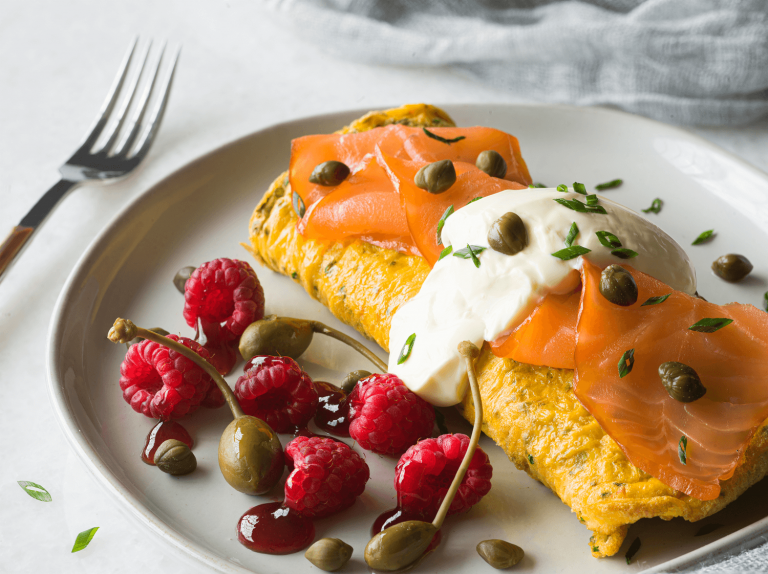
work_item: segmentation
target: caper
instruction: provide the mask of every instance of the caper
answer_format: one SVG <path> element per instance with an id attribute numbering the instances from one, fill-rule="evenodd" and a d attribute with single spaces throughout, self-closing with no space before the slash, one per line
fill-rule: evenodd
<path id="1" fill-rule="evenodd" d="M 486 150 L 479 154 L 476 161 L 476 166 L 491 177 L 504 178 L 507 172 L 507 165 L 503 157 L 497 152 L 493 150 Z"/>
<path id="2" fill-rule="evenodd" d="M 421 168 L 417 173 L 414 180 L 416 186 L 433 194 L 439 194 L 449 189 L 456 181 L 457 177 L 454 165 L 451 161 L 446 159 L 429 164 Z"/>
<path id="3" fill-rule="evenodd" d="M 194 471 L 197 465 L 196 458 L 189 447 L 184 443 L 178 440 L 172 439 L 168 439 L 161 444 L 157 449 L 154 456 L 155 465 L 163 472 L 176 476 L 185 475 Z"/>
<path id="4" fill-rule="evenodd" d="M 305 320 L 270 315 L 249 325 L 240 337 L 239 348 L 240 354 L 246 361 L 257 355 L 274 355 L 285 356 L 297 359 L 309 346 L 313 337 L 313 329 L 311 323 Z"/>
<path id="5" fill-rule="evenodd" d="M 753 266 L 749 260 L 742 255 L 734 254 L 728 254 L 720 257 L 712 263 L 712 269 L 715 274 L 726 281 L 734 283 L 742 280 L 753 270 Z"/>
<path id="6" fill-rule="evenodd" d="M 702 383 L 700 378 L 694 369 L 687 365 L 678 362 L 670 361 L 660 365 L 658 371 L 664 387 L 672 398 L 680 402 L 687 403 L 693 402 L 703 397 L 706 393 L 706 389 Z"/>
<path id="7" fill-rule="evenodd" d="M 269 425 L 260 419 L 247 415 L 236 418 L 227 426 L 220 439 L 218 454 L 219 466 L 226 481 L 235 489 L 246 494 L 257 495 L 266 493 L 275 485 L 283 474 L 284 464 L 284 456 L 281 444 L 277 435 Z"/>
<path id="8" fill-rule="evenodd" d="M 508 255 L 514 255 L 522 251 L 528 245 L 528 237 L 525 225 L 520 217 L 515 212 L 508 212 L 494 221 L 489 230 L 487 238 L 490 246 L 493 250 Z"/>
<path id="9" fill-rule="evenodd" d="M 306 550 L 305 557 L 314 565 L 324 571 L 333 572 L 338 570 L 344 566 L 349 560 L 353 552 L 353 548 L 339 539 L 335 538 L 324 538 L 315 542 Z"/>
<path id="10" fill-rule="evenodd" d="M 620 266 L 613 264 L 602 271 L 599 289 L 602 295 L 610 302 L 621 306 L 630 306 L 637 302 L 638 296 L 638 287 L 632 275 L 626 270 Z"/>
<path id="11" fill-rule="evenodd" d="M 495 539 L 481 541 L 476 548 L 478 553 L 488 564 L 497 569 L 506 569 L 512 567 L 522 560 L 524 553 L 523 549 L 518 546 L 503 540 Z"/>
<path id="12" fill-rule="evenodd" d="M 349 373 L 342 381 L 339 386 L 346 394 L 350 394 L 354 389 L 359 381 L 364 378 L 371 376 L 371 373 L 365 370 L 357 370 Z"/>
<path id="13" fill-rule="evenodd" d="M 397 571 L 412 565 L 422 557 L 439 529 L 431 523 L 413 520 L 400 523 L 385 529 L 374 536 L 367 545 L 365 551 L 365 560 L 369 567 L 375 571 Z"/>
<path id="14" fill-rule="evenodd" d="M 159 327 L 155 327 L 157 328 L 152 328 L 148 329 L 148 330 L 164 336 L 169 335 L 169 332 Z M 132 340 L 127 342 L 125 347 L 129 348 L 134 345 L 144 340 L 142 337 L 137 337 Z"/>
<path id="15" fill-rule="evenodd" d="M 345 164 L 338 161 L 332 160 L 317 164 L 309 178 L 309 182 L 324 186 L 336 186 L 343 182 L 350 174 L 350 168 Z"/>
<path id="16" fill-rule="evenodd" d="M 187 266 L 178 270 L 173 278 L 173 282 L 179 292 L 183 294 L 185 293 L 185 288 L 186 282 L 190 277 L 196 268 L 192 266 Z"/>

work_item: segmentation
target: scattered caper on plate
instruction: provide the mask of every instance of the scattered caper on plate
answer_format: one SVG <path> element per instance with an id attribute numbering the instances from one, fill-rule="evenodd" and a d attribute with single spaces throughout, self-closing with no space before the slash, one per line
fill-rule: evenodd
<path id="1" fill-rule="evenodd" d="M 433 194 L 439 194 L 448 190 L 456 181 L 457 177 L 454 165 L 450 160 L 441 160 L 427 165 L 421 168 L 417 173 L 414 179 L 416 186 Z"/>
<path id="2" fill-rule="evenodd" d="M 196 457 L 187 444 L 175 439 L 168 439 L 161 444 L 157 449 L 154 456 L 155 465 L 163 472 L 176 476 L 189 474 L 195 470 L 197 466 Z"/>
<path id="3" fill-rule="evenodd" d="M 518 546 L 503 540 L 495 539 L 483 540 L 477 545 L 476 549 L 478 553 L 488 564 L 497 569 L 506 569 L 512 567 L 522 560 L 524 553 L 523 549 Z"/>
<path id="4" fill-rule="evenodd" d="M 190 277 L 196 268 L 192 266 L 187 266 L 178 270 L 173 278 L 173 282 L 178 291 L 183 294 L 185 293 L 185 288 L 186 282 Z"/>
<path id="5" fill-rule="evenodd" d="M 316 184 L 329 187 L 338 185 L 344 181 L 350 174 L 350 168 L 345 164 L 338 161 L 332 160 L 317 164 L 309 178 L 310 182 Z"/>
<path id="6" fill-rule="evenodd" d="M 622 267 L 614 264 L 606 268 L 602 273 L 599 288 L 601 294 L 610 302 L 622 306 L 630 306 L 637 302 L 638 296 L 638 288 L 634 279 L 630 273 Z"/>
<path id="7" fill-rule="evenodd" d="M 658 371 L 664 387 L 672 398 L 680 402 L 687 403 L 693 402 L 703 397 L 706 393 L 706 389 L 702 383 L 700 378 L 694 369 L 689 366 L 679 362 L 670 361 L 660 365 Z"/>
<path id="8" fill-rule="evenodd" d="M 487 238 L 490 246 L 493 250 L 506 255 L 514 255 L 524 250 L 528 243 L 528 234 L 524 223 L 520 217 L 514 212 L 508 212 L 494 221 L 489 230 Z"/>
<path id="9" fill-rule="evenodd" d="M 479 154 L 476 161 L 476 167 L 477 167 L 491 177 L 502 178 L 506 175 L 507 169 L 507 164 L 503 157 L 497 152 L 493 150 L 486 150 Z"/>
<path id="10" fill-rule="evenodd" d="M 743 279 L 753 270 L 753 266 L 749 260 L 742 255 L 736 254 L 728 254 L 720 257 L 713 262 L 712 269 L 715 274 L 726 281 L 733 283 L 739 282 Z"/>
<path id="11" fill-rule="evenodd" d="M 364 378 L 371 376 L 372 373 L 365 370 L 357 370 L 349 373 L 341 382 L 339 386 L 347 395 L 351 393 L 354 389 L 359 381 Z"/>
<path id="12" fill-rule="evenodd" d="M 304 353 L 312 341 L 313 331 L 310 323 L 306 321 L 270 315 L 249 325 L 242 334 L 239 344 L 239 352 L 246 361 L 257 355 L 273 355 L 285 356 L 296 359 Z"/>
<path id="13" fill-rule="evenodd" d="M 315 542 L 306 550 L 305 557 L 314 565 L 320 569 L 329 572 L 334 572 L 342 568 L 349 560 L 353 552 L 353 548 L 339 539 L 335 538 L 324 538 Z"/>

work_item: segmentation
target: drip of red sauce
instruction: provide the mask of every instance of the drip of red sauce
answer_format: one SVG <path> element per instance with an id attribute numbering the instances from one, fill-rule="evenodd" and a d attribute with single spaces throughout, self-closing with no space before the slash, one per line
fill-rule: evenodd
<path id="1" fill-rule="evenodd" d="M 155 465 L 154 460 L 155 453 L 158 447 L 165 441 L 171 439 L 179 440 L 192 449 L 193 445 L 193 440 L 185 428 L 175 421 L 167 420 L 169 421 L 160 420 L 150 431 L 146 438 L 145 445 L 141 454 L 141 460 L 148 465 Z"/>
<path id="2" fill-rule="evenodd" d="M 414 512 L 410 512 L 400 507 L 396 507 L 380 514 L 374 522 L 371 528 L 371 535 L 373 536 L 387 528 L 406 521 L 416 520 L 423 521 L 431 521 L 421 514 Z M 425 552 L 425 554 L 433 551 L 439 546 L 442 536 L 442 531 L 438 530 L 430 545 Z"/>
<path id="3" fill-rule="evenodd" d="M 346 400 L 346 393 L 336 386 L 326 382 L 318 381 L 313 382 L 319 398 L 318 408 L 315 417 L 315 422 L 319 428 L 333 434 L 345 437 L 349 437 L 349 405 Z"/>
<path id="4" fill-rule="evenodd" d="M 305 548 L 314 541 L 315 531 L 313 522 L 308 518 L 304 517 L 294 510 L 284 507 L 281 502 L 270 502 L 253 507 L 243 514 L 237 525 L 238 541 L 251 550 L 260 553 L 280 555 L 297 552 Z"/>

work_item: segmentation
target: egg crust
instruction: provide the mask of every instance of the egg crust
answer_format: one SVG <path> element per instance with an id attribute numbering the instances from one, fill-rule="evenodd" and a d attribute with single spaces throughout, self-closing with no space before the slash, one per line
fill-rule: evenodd
<path id="1" fill-rule="evenodd" d="M 573 371 L 529 365 L 494 356 L 486 342 L 476 363 L 484 414 L 483 431 L 501 447 L 515 466 L 550 488 L 593 533 L 589 545 L 593 557 L 611 556 L 619 550 L 631 524 L 642 518 L 659 517 L 666 520 L 678 517 L 695 522 L 719 511 L 768 473 L 768 420 L 756 431 L 731 478 L 722 482 L 719 498 L 704 502 L 674 490 L 631 464 L 617 444 L 579 402 L 572 390 Z M 299 282 L 311 296 L 323 303 L 334 315 L 388 351 L 390 321 L 395 311 L 418 292 L 430 269 L 424 259 L 354 240 L 334 242 L 306 239 L 296 231 L 297 217 L 292 206 L 288 171 L 278 177 L 255 208 L 249 224 L 250 245 L 243 244 L 260 263 Z M 451 118 L 439 108 L 422 104 L 369 113 L 338 132 L 353 133 L 396 122 L 418 127 L 453 126 Z M 470 392 L 457 407 L 466 420 L 474 421 L 474 406 Z"/>

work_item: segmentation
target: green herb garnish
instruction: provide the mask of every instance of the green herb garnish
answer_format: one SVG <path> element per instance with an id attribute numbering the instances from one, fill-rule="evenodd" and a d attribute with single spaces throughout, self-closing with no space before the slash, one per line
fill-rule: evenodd
<path id="1" fill-rule="evenodd" d="M 602 246 L 609 248 L 618 248 L 622 246 L 622 244 L 618 237 L 612 233 L 607 231 L 597 231 L 596 234 Z"/>
<path id="2" fill-rule="evenodd" d="M 586 196 L 586 204 L 589 208 L 590 207 L 598 205 L 598 201 L 599 201 L 596 195 L 592 194 Z"/>
<path id="3" fill-rule="evenodd" d="M 291 275 L 292 279 L 296 279 L 298 277 L 298 273 L 294 271 Z"/>
<path id="4" fill-rule="evenodd" d="M 634 357 L 634 349 L 630 349 L 623 354 L 618 364 L 618 369 L 620 378 L 623 378 L 629 374 L 632 370 L 635 362 Z"/>
<path id="5" fill-rule="evenodd" d="M 573 191 L 580 194 L 585 195 L 587 195 L 586 186 L 585 188 L 584 184 L 578 182 L 574 182 L 573 185 Z"/>
<path id="6" fill-rule="evenodd" d="M 299 218 L 303 218 L 306 210 L 305 205 L 303 200 L 296 191 L 293 191 L 292 198 L 293 207 Z"/>
<path id="7" fill-rule="evenodd" d="M 768 311 L 768 293 L 767 291 L 764 295 L 764 308 L 767 313 Z"/>
<path id="8" fill-rule="evenodd" d="M 638 256 L 638 253 L 630 249 L 621 247 L 623 248 L 612 249 L 611 254 L 622 259 L 630 259 Z"/>
<path id="9" fill-rule="evenodd" d="M 552 256 L 557 257 L 563 260 L 569 260 L 585 254 L 591 252 L 591 250 L 587 248 L 580 246 L 576 245 L 572 245 L 556 252 L 551 254 Z"/>
<path id="10" fill-rule="evenodd" d="M 607 214 L 605 208 L 599 205 L 588 206 L 576 199 L 567 199 L 557 198 L 553 200 L 568 208 L 581 213 L 586 213 Z"/>
<path id="11" fill-rule="evenodd" d="M 447 139 L 440 136 L 431 132 L 425 128 L 422 128 L 425 134 L 429 137 L 443 143 L 450 144 L 455 143 L 464 139 L 466 139 L 466 136 L 459 136 L 455 138 L 451 139 Z"/>
<path id="12" fill-rule="evenodd" d="M 615 188 L 620 186 L 624 183 L 622 179 L 616 179 L 605 183 L 597 184 L 594 188 L 599 191 Z"/>
<path id="13" fill-rule="evenodd" d="M 733 319 L 723 318 L 704 318 L 688 328 L 689 330 L 706 333 L 712 333 L 732 323 Z"/>
<path id="14" fill-rule="evenodd" d="M 625 556 L 627 564 L 630 564 L 632 560 L 641 547 L 641 542 L 638 536 L 631 544 L 626 553 Z"/>
<path id="15" fill-rule="evenodd" d="M 530 188 L 545 188 L 548 187 L 544 184 L 539 182 L 536 182 L 531 185 L 527 186 Z"/>
<path id="16" fill-rule="evenodd" d="M 402 348 L 398 358 L 397 365 L 401 364 L 407 360 L 410 355 L 416 338 L 416 334 L 412 333 L 406 340 L 406 341 Z"/>
<path id="17" fill-rule="evenodd" d="M 49 502 L 53 499 L 46 489 L 40 485 L 30 481 L 16 481 L 26 493 L 37 500 L 45 502 Z"/>
<path id="18" fill-rule="evenodd" d="M 568 192 L 568 188 L 565 184 L 561 184 L 556 187 L 557 191 L 562 192 Z"/>
<path id="19" fill-rule="evenodd" d="M 446 210 L 439 220 L 437 225 L 436 236 L 438 244 L 442 244 L 441 232 L 447 219 L 454 211 L 454 206 L 450 205 Z"/>
<path id="20" fill-rule="evenodd" d="M 451 254 L 453 249 L 452 246 L 449 246 L 444 249 L 441 252 L 440 257 L 439 255 L 438 261 L 442 259 L 448 255 Z"/>
<path id="21" fill-rule="evenodd" d="M 678 446 L 678 452 L 679 458 L 682 464 L 685 465 L 687 464 L 687 453 L 686 453 L 688 441 L 686 436 L 684 434 L 680 439 Z"/>
<path id="22" fill-rule="evenodd" d="M 90 543 L 99 527 L 94 527 L 89 529 L 78 534 L 76 540 L 72 549 L 72 553 L 80 551 L 86 548 Z"/>
<path id="23" fill-rule="evenodd" d="M 595 546 L 594 547 L 593 545 L 592 550 L 594 553 L 598 553 L 599 551 L 599 547 Z"/>
<path id="24" fill-rule="evenodd" d="M 579 233 L 579 229 L 576 223 L 577 222 L 573 222 L 571 226 L 568 234 L 564 242 L 566 247 L 571 247 Z"/>
<path id="25" fill-rule="evenodd" d="M 645 213 L 653 213 L 657 214 L 660 213 L 663 203 L 660 198 L 655 198 L 650 207 L 642 210 Z"/>
<path id="26" fill-rule="evenodd" d="M 529 464 L 533 465 L 535 462 L 534 457 L 532 455 L 528 454 L 528 458 Z"/>
<path id="27" fill-rule="evenodd" d="M 660 304 L 667 300 L 670 297 L 671 293 L 663 296 L 651 297 L 640 306 L 648 306 Z"/>
<path id="28" fill-rule="evenodd" d="M 481 199 L 483 198 L 478 196 L 469 201 L 466 205 L 468 205 Z"/>
<path id="29" fill-rule="evenodd" d="M 714 234 L 714 229 L 710 229 L 701 233 L 692 243 L 692 245 L 698 245 L 703 243 L 711 239 Z"/>
<path id="30" fill-rule="evenodd" d="M 453 251 L 453 255 L 465 259 L 472 259 L 476 267 L 480 267 L 480 263 L 477 255 L 486 249 L 485 247 L 474 245 L 470 246 L 468 243 L 467 247 L 454 252 Z"/>
<path id="31" fill-rule="evenodd" d="M 473 262 L 476 268 L 480 268 L 480 262 L 472 248 L 468 243 L 467 246 L 467 250 L 468 250 Z"/>

